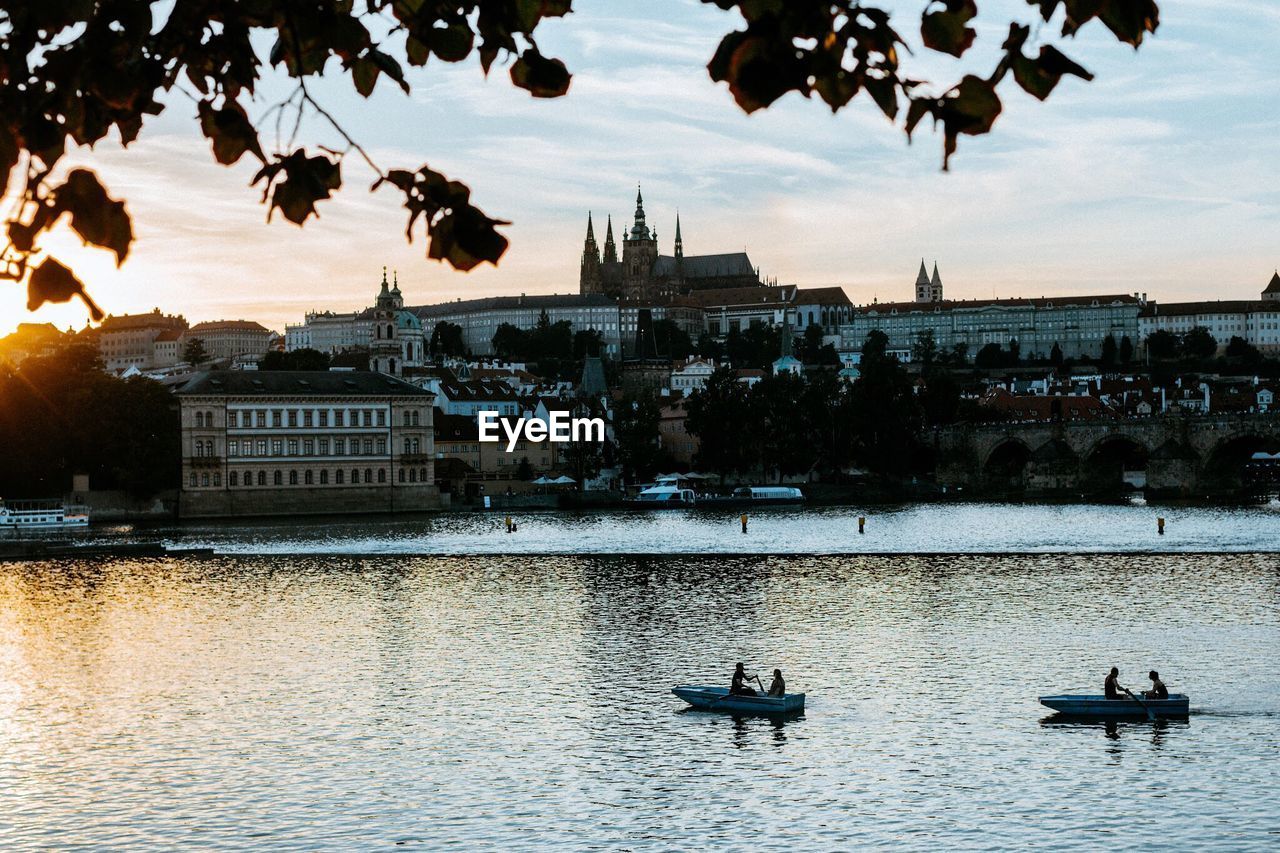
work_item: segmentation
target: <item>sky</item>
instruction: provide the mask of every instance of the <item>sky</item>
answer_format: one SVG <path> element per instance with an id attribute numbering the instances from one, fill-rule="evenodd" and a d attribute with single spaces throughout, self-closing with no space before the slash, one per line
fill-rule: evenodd
<path id="1" fill-rule="evenodd" d="M 411 69 L 411 96 L 383 81 L 366 101 L 338 74 L 312 90 L 383 168 L 428 165 L 472 186 L 474 202 L 491 216 L 509 220 L 510 248 L 500 264 L 463 274 L 427 259 L 423 234 L 406 243 L 404 214 L 393 191 L 367 192 L 374 175 L 352 156 L 344 164 L 345 187 L 303 229 L 265 213 L 249 162 L 219 167 L 199 133 L 192 103 L 177 94 L 128 150 L 106 142 L 73 157 L 98 171 L 114 196 L 126 198 L 138 239 L 123 267 L 64 230 L 45 243 L 49 252 L 75 268 L 105 311 L 120 314 L 160 308 L 190 320 L 251 318 L 279 331 L 311 310 L 350 310 L 371 305 L 384 265 L 396 272 L 409 305 L 502 294 L 575 292 L 588 210 L 596 216 L 598 238 L 610 213 L 618 230 L 631 220 L 637 183 L 664 253 L 670 253 L 678 209 L 687 255 L 746 250 L 764 275 L 790 285 L 843 287 L 855 303 L 909 299 L 920 260 L 938 263 L 949 299 L 1140 292 L 1160 301 L 1255 298 L 1280 262 L 1280 4 L 1271 0 L 1162 0 L 1160 31 L 1135 53 L 1094 22 L 1075 39 L 1059 40 L 1052 25 L 1036 31 L 1097 75 L 1092 84 L 1067 77 L 1046 103 L 1037 102 L 1008 79 L 1001 89 L 1005 109 L 990 136 L 962 139 L 950 173 L 941 172 L 941 136 L 923 127 L 912 144 L 863 97 L 835 116 L 820 101 L 790 94 L 768 110 L 746 116 L 704 69 L 720 38 L 740 23 L 736 16 L 695 0 L 578 0 L 576 13 L 538 28 L 542 52 L 563 58 L 575 76 L 567 97 L 540 101 L 511 86 L 504 67 L 484 77 L 475 61 Z M 919 3 L 886 2 L 913 51 L 910 68 L 940 82 L 990 70 L 1011 19 L 1032 23 L 1032 8 L 1019 0 L 983 0 L 976 43 L 960 64 L 919 47 Z M 27 321 L 83 327 L 88 313 L 78 302 L 27 312 L 20 288 L 0 281 L 0 335 Z M 288 92 L 278 76 L 262 85 L 249 113 L 259 118 Z M 299 139 L 336 146 L 334 133 L 308 119 Z M 270 123 L 263 144 L 276 143 Z"/>

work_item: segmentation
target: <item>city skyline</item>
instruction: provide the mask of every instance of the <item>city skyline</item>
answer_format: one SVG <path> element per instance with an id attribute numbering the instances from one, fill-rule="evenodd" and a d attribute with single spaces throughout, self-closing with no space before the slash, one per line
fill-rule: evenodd
<path id="1" fill-rule="evenodd" d="M 994 134 L 962 144 L 950 174 L 940 173 L 940 138 L 923 127 L 912 145 L 864 103 L 834 118 L 821 105 L 790 96 L 762 115 L 744 116 L 702 68 L 729 21 L 715 9 L 671 0 L 619 18 L 593 6 L 550 24 L 542 43 L 576 73 L 568 98 L 538 103 L 508 85 L 499 71 L 487 82 L 471 62 L 412 74 L 414 106 L 381 87 L 367 103 L 331 84 L 316 87 L 320 98 L 343 121 L 358 129 L 380 163 L 430 164 L 471 185 L 477 205 L 515 223 L 503 231 L 513 242 L 501 265 L 463 275 L 425 259 L 425 243 L 404 244 L 402 211 L 391 194 L 367 194 L 364 171 L 348 160 L 345 189 L 304 229 L 265 220 L 248 163 L 227 169 L 213 163 L 184 106 L 175 101 L 133 147 L 80 154 L 131 207 L 139 240 L 118 271 L 107 253 L 85 249 L 65 230 L 47 244 L 52 253 L 72 259 L 104 311 L 119 314 L 160 308 L 192 319 L 251 319 L 280 331 L 312 309 L 348 310 L 367 306 L 383 264 L 397 270 L 409 305 L 505 294 L 574 293 L 587 214 L 626 220 L 638 181 L 666 252 L 679 208 L 688 253 L 747 250 L 765 276 L 806 287 L 841 285 L 855 303 L 908 299 L 920 257 L 940 261 L 951 297 L 977 298 L 1144 292 L 1157 301 L 1254 298 L 1276 267 L 1280 168 L 1265 155 L 1278 129 L 1269 47 L 1280 28 L 1280 10 L 1258 2 L 1166 4 L 1159 33 L 1135 55 L 1087 28 L 1069 48 L 1098 78 L 1089 84 L 1069 80 L 1043 105 L 1012 89 Z M 78 302 L 27 312 L 19 287 L 0 285 L 0 334 L 28 321 L 81 328 L 87 313 Z M 1031 15 L 1008 3 L 979 17 L 977 52 L 1000 43 L 991 26 L 1004 13 Z M 260 116 L 282 91 L 277 77 L 250 110 Z"/>

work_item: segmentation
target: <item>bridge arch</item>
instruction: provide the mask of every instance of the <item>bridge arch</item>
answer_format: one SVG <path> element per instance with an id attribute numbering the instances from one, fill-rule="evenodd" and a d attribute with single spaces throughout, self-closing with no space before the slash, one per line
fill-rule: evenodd
<path id="1" fill-rule="evenodd" d="M 1007 492 L 1011 491 L 1018 492 L 1025 490 L 1027 483 L 1027 474 L 1033 452 L 1024 440 L 1012 436 L 1007 436 L 994 444 L 983 461 L 982 468 L 983 487 L 991 490 Z"/>
<path id="2" fill-rule="evenodd" d="M 1280 453 L 1280 435 L 1248 431 L 1225 436 L 1215 443 L 1205 455 L 1200 480 L 1201 486 L 1210 491 L 1240 493 L 1268 487 L 1275 488 L 1275 470 L 1268 471 L 1251 465 L 1251 457 L 1258 452 L 1271 454 Z"/>
<path id="3" fill-rule="evenodd" d="M 1092 444 L 1081 457 L 1081 480 L 1086 491 L 1097 494 L 1121 493 L 1145 487 L 1148 461 L 1152 452 L 1146 443 L 1131 435 L 1117 432 L 1110 433 Z"/>

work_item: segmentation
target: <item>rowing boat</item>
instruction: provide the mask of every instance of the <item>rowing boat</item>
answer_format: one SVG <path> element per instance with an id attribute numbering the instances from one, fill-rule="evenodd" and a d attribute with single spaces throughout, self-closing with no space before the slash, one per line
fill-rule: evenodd
<path id="1" fill-rule="evenodd" d="M 805 693 L 786 694 L 781 697 L 773 697 L 762 694 L 752 696 L 742 695 L 730 695 L 728 688 L 721 687 L 688 685 L 671 688 L 673 693 L 694 707 L 703 710 L 719 711 L 748 714 L 781 715 L 801 713 L 804 709 Z"/>
<path id="2" fill-rule="evenodd" d="M 1039 697 L 1040 703 L 1066 716 L 1088 719 L 1146 719 L 1150 718 L 1173 719 L 1187 718 L 1189 714 L 1189 698 L 1184 694 L 1170 694 L 1167 699 L 1109 699 L 1101 695 L 1062 695 Z"/>

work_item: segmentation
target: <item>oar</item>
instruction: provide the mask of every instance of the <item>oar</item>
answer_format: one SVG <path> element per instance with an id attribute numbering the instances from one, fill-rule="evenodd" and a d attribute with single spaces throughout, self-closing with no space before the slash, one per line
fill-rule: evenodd
<path id="1" fill-rule="evenodd" d="M 1155 716 L 1154 711 L 1148 706 L 1140 700 L 1127 688 L 1122 688 L 1127 695 L 1141 707 L 1146 713 L 1149 721 L 1155 721 Z"/>

